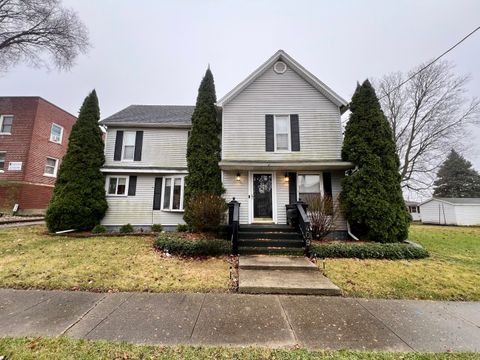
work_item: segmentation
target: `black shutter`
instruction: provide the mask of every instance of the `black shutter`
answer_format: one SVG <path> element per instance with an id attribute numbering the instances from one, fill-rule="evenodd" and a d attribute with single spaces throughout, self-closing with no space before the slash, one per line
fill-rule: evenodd
<path id="1" fill-rule="evenodd" d="M 291 138 L 291 150 L 294 151 L 300 151 L 300 144 L 299 123 L 299 117 L 297 114 L 294 114 L 290 115 Z"/>
<path id="2" fill-rule="evenodd" d="M 157 177 L 156 179 L 155 177 L 154 193 L 153 206 L 153 210 L 160 210 L 161 206 L 161 201 L 162 181 L 162 177 Z"/>
<path id="3" fill-rule="evenodd" d="M 297 200 L 297 177 L 295 172 L 290 172 L 289 174 L 288 172 L 289 182 L 289 204 L 292 204 L 296 202 Z"/>
<path id="4" fill-rule="evenodd" d="M 124 132 L 120 130 L 117 130 L 116 135 L 115 145 L 114 156 L 114 160 L 116 161 L 120 161 L 121 159 L 122 150 L 123 144 L 123 136 Z"/>
<path id="5" fill-rule="evenodd" d="M 265 135 L 266 151 L 269 152 L 273 152 L 274 150 L 274 119 L 273 115 L 265 115 Z"/>
<path id="6" fill-rule="evenodd" d="M 143 131 L 136 131 L 135 147 L 134 156 L 134 161 L 141 161 L 142 150 L 143 144 Z"/>
<path id="7" fill-rule="evenodd" d="M 331 197 L 332 195 L 332 190 L 331 173 L 329 172 L 323 172 L 323 180 L 324 194 Z"/>
<path id="8" fill-rule="evenodd" d="M 129 179 L 128 196 L 135 196 L 136 192 L 137 178 L 137 176 L 130 176 Z"/>

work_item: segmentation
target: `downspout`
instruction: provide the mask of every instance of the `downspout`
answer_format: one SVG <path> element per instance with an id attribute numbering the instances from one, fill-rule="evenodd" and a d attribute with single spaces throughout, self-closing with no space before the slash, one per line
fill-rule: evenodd
<path id="1" fill-rule="evenodd" d="M 359 238 L 354 235 L 351 231 L 350 225 L 348 221 L 347 222 L 347 232 L 350 237 L 357 241 L 359 241 Z"/>

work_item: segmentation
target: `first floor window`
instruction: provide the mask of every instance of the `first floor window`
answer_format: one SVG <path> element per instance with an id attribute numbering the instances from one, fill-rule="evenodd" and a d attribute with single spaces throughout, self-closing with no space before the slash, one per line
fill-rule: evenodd
<path id="1" fill-rule="evenodd" d="M 124 133 L 123 146 L 123 160 L 134 160 L 135 147 L 136 133 L 134 132 L 126 132 Z"/>
<path id="2" fill-rule="evenodd" d="M 0 152 L 0 172 L 4 171 L 5 166 L 5 162 L 6 154 L 5 152 Z"/>
<path id="3" fill-rule="evenodd" d="M 162 210 L 183 210 L 184 183 L 184 177 L 164 177 L 163 197 Z"/>
<path id="4" fill-rule="evenodd" d="M 108 180 L 108 189 L 107 191 L 108 195 L 126 195 L 127 181 L 127 177 L 109 177 Z"/>
<path id="5" fill-rule="evenodd" d="M 320 184 L 321 182 L 319 174 L 298 174 L 298 184 L 299 200 L 305 200 L 310 195 L 319 194 L 321 193 L 320 188 Z"/>
<path id="6" fill-rule="evenodd" d="M 55 177 L 56 177 L 57 171 L 58 159 L 52 158 L 47 158 L 44 171 L 44 175 Z"/>
<path id="7" fill-rule="evenodd" d="M 50 137 L 50 141 L 60 144 L 62 143 L 63 131 L 63 127 L 60 127 L 62 126 L 56 124 L 52 124 Z"/>
<path id="8" fill-rule="evenodd" d="M 12 133 L 11 132 L 13 121 L 13 115 L 1 115 L 0 118 L 0 133 L 8 134 Z"/>

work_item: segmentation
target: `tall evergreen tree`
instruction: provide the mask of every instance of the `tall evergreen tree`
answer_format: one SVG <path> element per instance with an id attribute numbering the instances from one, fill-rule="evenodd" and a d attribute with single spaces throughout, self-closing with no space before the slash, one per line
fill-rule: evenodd
<path id="1" fill-rule="evenodd" d="M 371 240 L 379 242 L 397 242 L 407 238 L 410 219 L 406 209 L 400 185 L 399 160 L 390 126 L 380 107 L 378 99 L 370 83 L 367 79 L 362 85 L 358 85 L 350 105 L 351 114 L 346 127 L 342 155 L 342 160 L 352 162 L 357 166 L 353 174 L 343 179 L 340 200 L 342 209 L 351 226 L 353 233 L 363 239 Z"/>
<path id="2" fill-rule="evenodd" d="M 94 89 L 85 99 L 79 113 L 78 119 L 72 128 L 66 153 L 60 166 L 52 198 L 49 204 L 46 215 L 46 222 L 49 230 L 53 232 L 66 229 L 89 230 L 99 223 L 103 217 L 108 207 L 105 196 L 105 178 L 100 170 L 105 160 L 103 151 L 104 147 L 101 130 L 98 123 L 100 116 L 98 98 Z"/>
<path id="3" fill-rule="evenodd" d="M 437 179 L 434 183 L 434 197 L 445 197 L 449 198 L 458 197 L 462 198 L 469 197 L 480 197 L 480 174 L 472 168 L 472 164 L 462 156 L 452 149 L 446 160 L 442 165 L 437 173 Z"/>
<path id="4" fill-rule="evenodd" d="M 208 194 L 219 195 L 223 194 L 224 190 L 221 180 L 221 172 L 219 166 L 220 158 L 221 160 L 220 124 L 217 119 L 216 100 L 215 88 L 213 75 L 209 67 L 201 82 L 198 93 L 195 109 L 192 116 L 192 126 L 187 148 L 187 158 L 188 174 L 185 179 L 185 203 L 186 205 L 184 217 L 187 223 L 190 223 L 189 219 L 191 215 L 189 211 L 188 203 L 196 194 Z"/>

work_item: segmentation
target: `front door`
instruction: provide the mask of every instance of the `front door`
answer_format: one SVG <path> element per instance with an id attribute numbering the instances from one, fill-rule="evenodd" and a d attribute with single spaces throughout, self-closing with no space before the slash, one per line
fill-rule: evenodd
<path id="1" fill-rule="evenodd" d="M 272 196 L 272 174 L 253 174 L 253 215 L 254 221 L 273 221 Z"/>

